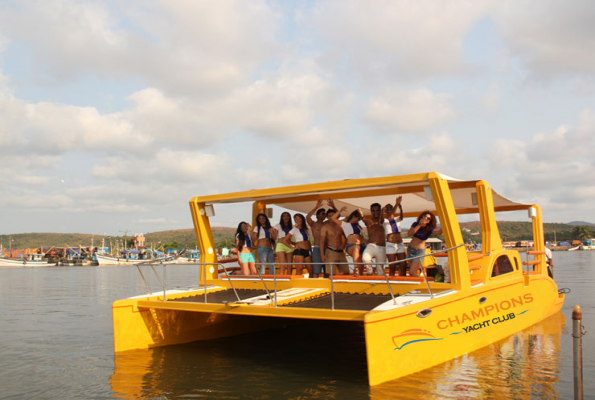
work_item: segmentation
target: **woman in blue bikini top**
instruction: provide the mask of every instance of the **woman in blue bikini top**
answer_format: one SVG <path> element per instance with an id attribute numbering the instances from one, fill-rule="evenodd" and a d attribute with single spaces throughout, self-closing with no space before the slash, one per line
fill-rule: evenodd
<path id="1" fill-rule="evenodd" d="M 437 221 L 435 215 L 429 211 L 425 211 L 419 215 L 416 222 L 414 222 L 408 232 L 408 236 L 413 238 L 409 244 L 409 247 L 407 255 L 408 258 L 419 255 L 418 253 L 425 252 L 426 244 L 426 240 L 433 234 L 437 235 L 442 234 L 442 230 L 436 227 L 437 225 Z M 419 276 L 419 271 L 421 268 L 420 264 L 424 258 L 419 259 L 410 261 L 410 270 L 409 272 L 410 276 Z"/>

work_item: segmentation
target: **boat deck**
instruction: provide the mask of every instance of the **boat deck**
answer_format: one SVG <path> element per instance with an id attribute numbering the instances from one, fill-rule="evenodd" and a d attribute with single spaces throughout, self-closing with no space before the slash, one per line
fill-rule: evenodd
<path id="1" fill-rule="evenodd" d="M 237 301 L 238 296 L 242 300 L 246 300 L 262 296 L 266 296 L 267 294 L 266 290 L 246 289 L 236 289 L 237 295 L 230 289 L 226 289 L 207 293 L 207 299 L 206 303 L 214 303 L 225 304 Z M 200 293 L 200 294 L 178 299 L 167 300 L 173 302 L 182 302 L 205 303 L 205 297 L 204 293 Z"/>
<path id="2" fill-rule="evenodd" d="M 168 302 L 177 302 L 211 304 L 225 304 L 238 302 L 238 297 L 240 298 L 239 302 L 256 305 L 271 305 L 271 300 L 265 290 L 245 289 L 236 289 L 236 292 L 230 289 L 226 289 L 214 292 L 207 293 L 206 303 L 204 293 L 182 298 L 168 300 Z M 369 311 L 391 299 L 391 295 L 373 294 L 364 294 L 336 292 L 334 295 L 334 308 L 341 310 L 352 310 Z M 279 307 L 294 307 L 324 309 L 331 309 L 333 301 L 329 292 L 318 290 L 306 299 L 301 297 L 294 300 L 280 304 Z M 279 291 L 279 302 L 284 293 Z"/>
<path id="3" fill-rule="evenodd" d="M 389 295 L 362 294 L 344 293 L 338 292 L 334 294 L 334 308 L 341 310 L 356 310 L 369 311 L 393 298 Z M 332 299 L 330 294 L 325 294 L 325 295 L 312 299 L 308 299 L 289 304 L 284 305 L 284 307 L 297 307 L 323 309 L 331 309 L 332 303 Z"/>

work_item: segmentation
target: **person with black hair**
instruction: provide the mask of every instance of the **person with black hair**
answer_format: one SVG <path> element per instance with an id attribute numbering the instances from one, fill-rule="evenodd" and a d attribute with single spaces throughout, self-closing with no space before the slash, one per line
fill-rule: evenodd
<path id="1" fill-rule="evenodd" d="M 377 264 L 373 268 L 370 264 L 366 264 L 367 273 L 372 274 L 375 270 L 378 276 L 384 276 L 383 270 L 385 266 L 386 258 L 386 238 L 383 223 L 383 218 L 381 218 L 381 205 L 378 203 L 374 203 L 369 207 L 372 214 L 371 218 L 363 217 L 363 221 L 367 228 L 368 234 L 368 243 L 362 255 L 362 261 L 366 263 L 371 263 L 374 258 Z"/>
<path id="2" fill-rule="evenodd" d="M 275 248 L 275 253 L 280 264 L 280 274 L 284 275 L 288 270 L 290 275 L 292 270 L 291 264 L 293 261 L 293 249 L 289 247 L 285 244 L 283 239 L 293 228 L 291 216 L 289 212 L 282 212 L 279 223 L 274 227 L 277 232 L 277 244 Z"/>
<path id="3" fill-rule="evenodd" d="M 252 227 L 248 223 L 241 221 L 237 228 L 235 237 L 236 241 L 236 247 L 238 254 L 238 262 L 240 265 L 242 275 L 258 275 L 255 266 L 255 259 L 252 247 L 253 246 L 250 231 L 251 233 Z"/>
<path id="4" fill-rule="evenodd" d="M 320 246 L 320 234 L 326 215 L 326 210 L 323 208 L 319 208 L 323 205 L 323 200 L 318 200 L 314 208 L 307 214 L 306 219 L 311 230 L 314 241 L 312 248 L 313 276 L 315 278 L 325 273 L 325 268 L 322 262 Z M 311 218 L 316 211 L 316 222 Z"/>
<path id="5" fill-rule="evenodd" d="M 434 214 L 429 211 L 425 211 L 419 215 L 416 221 L 412 225 L 408 232 L 408 236 L 412 237 L 407 250 L 407 258 L 411 258 L 426 255 L 426 240 L 433 234 L 438 235 L 442 234 L 442 230 L 437 227 L 437 220 Z M 415 277 L 419 276 L 424 256 L 410 261 L 410 266 L 409 275 Z"/>
<path id="6" fill-rule="evenodd" d="M 304 268 L 308 270 L 310 278 L 313 273 L 312 266 L 303 264 L 304 262 L 308 262 L 311 260 L 310 253 L 311 247 L 310 236 L 308 232 L 308 226 L 305 217 L 301 214 L 294 214 L 294 220 L 295 224 L 293 229 L 283 238 L 285 245 L 294 249 L 293 253 L 294 261 L 295 261 L 296 275 L 301 275 Z M 295 245 L 291 244 L 291 240 L 293 237 L 295 241 Z"/>
<path id="7" fill-rule="evenodd" d="M 268 218 L 264 213 L 259 213 L 256 218 L 257 225 L 254 229 L 252 235 L 253 243 L 257 243 L 257 250 L 258 260 L 260 264 L 260 271 L 261 275 L 265 274 L 267 264 L 269 267 L 269 273 L 273 276 L 275 265 L 275 257 L 273 249 L 273 244 L 277 236 L 277 231 L 272 227 Z"/>
<path id="8" fill-rule="evenodd" d="M 363 273 L 363 265 L 359 265 L 362 261 L 362 254 L 366 247 L 366 242 L 363 234 L 363 230 L 359 223 L 359 221 L 364 217 L 360 208 L 354 211 L 342 221 L 338 219 L 343 211 L 347 210 L 347 206 L 344 206 L 330 218 L 332 222 L 342 227 L 344 234 L 347 239 L 346 249 L 348 254 L 352 257 L 354 263 L 354 276 L 358 276 Z"/>
<path id="9" fill-rule="evenodd" d="M 320 244 L 321 250 L 321 257 L 323 262 L 327 263 L 328 268 L 326 273 L 337 275 L 339 272 L 344 275 L 349 275 L 350 272 L 344 250 L 347 241 L 341 226 L 331 221 L 332 217 L 338 211 L 333 208 L 328 208 L 327 213 L 328 221 L 324 223 L 321 232 Z"/>
<path id="10" fill-rule="evenodd" d="M 402 260 L 406 258 L 406 252 L 401 233 L 401 228 L 400 223 L 402 222 L 404 215 L 402 204 L 402 196 L 397 196 L 395 205 L 390 204 L 386 204 L 383 210 L 383 225 L 387 236 L 386 239 L 386 255 L 389 262 L 389 272 L 390 276 L 394 276 L 397 268 L 399 272 L 399 276 L 406 276 L 406 262 L 395 263 L 396 260 Z M 399 213 L 396 212 L 398 208 Z"/>

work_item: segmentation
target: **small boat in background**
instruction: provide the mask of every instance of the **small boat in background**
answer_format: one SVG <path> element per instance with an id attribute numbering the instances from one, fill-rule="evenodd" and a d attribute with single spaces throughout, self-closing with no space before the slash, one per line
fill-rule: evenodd
<path id="1" fill-rule="evenodd" d="M 49 262 L 47 258 L 44 258 L 43 254 L 30 253 L 25 255 L 25 257 L 19 258 L 0 258 L 0 266 L 20 266 L 35 267 L 54 266 L 58 265 L 54 262 Z"/>
<path id="2" fill-rule="evenodd" d="M 173 264 L 177 262 L 177 256 L 167 256 L 153 257 L 149 254 L 132 249 L 130 250 L 123 251 L 121 256 L 114 256 L 99 254 L 95 254 L 99 266 L 106 265 L 133 265 L 141 263 Z"/>
<path id="3" fill-rule="evenodd" d="M 575 251 L 580 249 L 580 246 L 577 246 L 567 249 L 567 251 Z"/>
<path id="4" fill-rule="evenodd" d="M 197 250 L 188 250 L 182 255 L 178 257 L 177 262 L 180 263 L 199 263 L 200 261 L 200 252 Z"/>

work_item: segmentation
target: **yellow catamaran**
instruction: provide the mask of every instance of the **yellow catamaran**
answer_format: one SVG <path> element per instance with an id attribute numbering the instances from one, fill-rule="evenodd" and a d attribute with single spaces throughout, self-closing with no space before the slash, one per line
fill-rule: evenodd
<path id="1" fill-rule="evenodd" d="M 159 292 L 116 301 L 113 305 L 113 320 L 115 352 L 169 345 L 236 335 L 283 325 L 288 319 L 341 320 L 364 325 L 369 383 L 375 385 L 425 369 L 480 348 L 528 327 L 561 310 L 564 299 L 555 282 L 548 275 L 545 256 L 541 210 L 539 206 L 512 202 L 495 193 L 486 181 L 459 181 L 431 171 L 427 173 L 377 178 L 347 180 L 191 198 L 190 205 L 202 259 L 200 278 L 195 288 Z M 243 277 L 230 275 L 221 276 L 209 220 L 216 204 L 251 202 L 254 216 L 273 205 L 301 212 L 310 211 L 319 199 L 333 198 L 337 207 L 347 206 L 350 211 L 361 207 L 365 213 L 372 202 L 391 203 L 396 196 L 403 196 L 406 217 L 415 217 L 426 209 L 434 212 L 439 218 L 447 250 L 437 256 L 450 266 L 451 283 L 433 282 L 427 278 L 399 277 L 376 279 L 338 275 L 328 279 L 305 279 L 294 276 Z M 534 247 L 533 260 L 522 261 L 517 251 L 503 250 L 494 212 L 526 210 L 532 221 Z M 479 213 L 482 231 L 481 252 L 466 252 L 457 216 Z"/>

